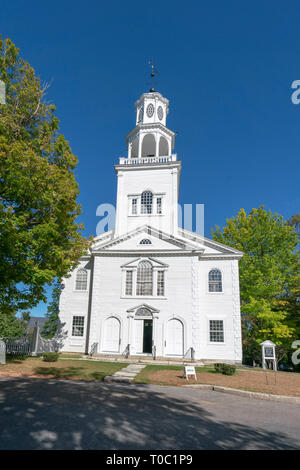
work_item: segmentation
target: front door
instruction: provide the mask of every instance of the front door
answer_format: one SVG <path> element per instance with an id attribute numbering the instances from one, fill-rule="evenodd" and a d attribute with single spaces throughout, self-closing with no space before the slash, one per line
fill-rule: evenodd
<path id="1" fill-rule="evenodd" d="M 144 320 L 143 337 L 143 353 L 152 353 L 152 325 L 152 320 Z"/>
<path id="2" fill-rule="evenodd" d="M 104 352 L 108 352 L 117 353 L 119 352 L 120 344 L 120 324 L 119 320 L 115 317 L 111 317 L 104 321 L 104 324 L 103 348 L 102 348 Z"/>
<path id="3" fill-rule="evenodd" d="M 171 319 L 167 325 L 166 348 L 166 355 L 175 356 L 183 356 L 183 325 L 180 320 L 176 319 Z"/>

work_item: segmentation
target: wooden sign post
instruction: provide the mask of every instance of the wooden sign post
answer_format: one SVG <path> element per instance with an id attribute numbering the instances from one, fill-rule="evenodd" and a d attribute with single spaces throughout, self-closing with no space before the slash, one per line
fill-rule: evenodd
<path id="1" fill-rule="evenodd" d="M 0 340 L 0 364 L 6 364 L 6 345 L 4 341 Z"/>

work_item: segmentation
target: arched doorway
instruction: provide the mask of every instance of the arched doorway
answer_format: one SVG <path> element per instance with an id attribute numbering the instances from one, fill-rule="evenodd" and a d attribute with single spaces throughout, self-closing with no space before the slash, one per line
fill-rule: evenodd
<path id="1" fill-rule="evenodd" d="M 104 324 L 103 341 L 103 346 L 102 348 L 103 352 L 119 353 L 120 347 L 120 321 L 115 317 L 110 317 L 105 320 Z"/>
<path id="2" fill-rule="evenodd" d="M 184 347 L 184 329 L 183 325 L 181 321 L 177 319 L 170 319 L 167 324 L 166 347 L 166 355 L 175 356 L 183 356 L 184 352 L 183 353 Z"/>

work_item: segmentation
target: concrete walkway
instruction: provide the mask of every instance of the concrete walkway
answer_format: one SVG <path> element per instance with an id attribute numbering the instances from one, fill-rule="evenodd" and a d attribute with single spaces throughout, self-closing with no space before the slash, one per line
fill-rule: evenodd
<path id="1" fill-rule="evenodd" d="M 146 365 L 138 364 L 129 364 L 129 365 L 121 370 L 116 372 L 111 376 L 106 376 L 104 379 L 105 382 L 118 382 L 131 383 L 133 380 L 141 371 L 145 366 Z"/>

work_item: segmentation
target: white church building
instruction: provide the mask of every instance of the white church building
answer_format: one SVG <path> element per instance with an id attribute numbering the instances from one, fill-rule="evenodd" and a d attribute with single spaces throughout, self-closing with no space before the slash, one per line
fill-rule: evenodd
<path id="1" fill-rule="evenodd" d="M 80 259 L 79 265 L 64 282 L 60 302 L 60 320 L 66 335 L 62 351 L 113 355 L 148 356 L 177 358 L 192 357 L 199 360 L 241 363 L 242 356 L 241 323 L 238 262 L 242 255 L 240 251 L 186 230 L 178 226 L 178 195 L 180 179 L 181 163 L 174 152 L 175 133 L 165 126 L 170 102 L 160 94 L 152 89 L 149 93 L 144 93 L 135 104 L 136 114 L 136 126 L 127 136 L 128 156 L 119 160 L 115 167 L 117 178 L 117 196 L 115 229 L 96 237 L 88 254 Z"/>

